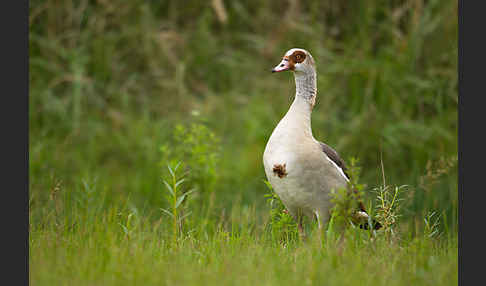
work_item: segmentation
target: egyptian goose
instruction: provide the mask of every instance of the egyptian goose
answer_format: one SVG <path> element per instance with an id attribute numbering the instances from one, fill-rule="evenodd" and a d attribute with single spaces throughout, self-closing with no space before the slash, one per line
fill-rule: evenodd
<path id="1" fill-rule="evenodd" d="M 281 119 L 268 140 L 263 156 L 263 161 L 266 175 L 268 180 L 288 211 L 298 223 L 300 234 L 303 236 L 302 215 L 317 219 L 319 230 L 328 222 L 332 205 L 330 199 L 331 189 L 346 187 L 349 179 L 344 162 L 335 150 L 324 143 L 317 141 L 313 136 L 311 126 L 311 115 L 317 93 L 315 61 L 309 52 L 303 49 L 293 48 L 286 52 L 281 62 L 271 72 L 293 71 L 296 88 L 295 98 L 286 115 Z M 361 227 L 367 229 L 368 215 L 365 210 L 363 204 L 359 202 L 359 209 L 356 214 L 362 221 Z M 381 228 L 380 224 L 375 221 L 373 224 L 375 229 Z"/>

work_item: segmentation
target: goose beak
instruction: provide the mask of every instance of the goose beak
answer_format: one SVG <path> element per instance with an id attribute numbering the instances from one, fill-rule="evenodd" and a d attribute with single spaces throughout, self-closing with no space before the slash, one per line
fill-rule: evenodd
<path id="1" fill-rule="evenodd" d="M 288 59 L 284 58 L 277 66 L 272 69 L 272 73 L 276 72 L 280 72 L 289 70 L 290 68 L 289 62 Z"/>

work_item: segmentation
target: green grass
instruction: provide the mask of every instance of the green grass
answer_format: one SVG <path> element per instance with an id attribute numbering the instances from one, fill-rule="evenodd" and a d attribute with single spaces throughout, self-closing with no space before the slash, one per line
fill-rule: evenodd
<path id="1" fill-rule="evenodd" d="M 315 230 L 305 242 L 293 240 L 282 243 L 273 240 L 258 222 L 258 218 L 250 208 L 233 212 L 231 221 L 232 229 L 227 229 L 222 224 L 216 232 L 210 233 L 198 228 L 178 239 L 177 243 L 173 244 L 168 228 L 170 220 L 162 216 L 158 221 L 152 222 L 127 209 L 110 208 L 99 212 L 80 215 L 66 224 L 52 224 L 41 227 L 32 227 L 30 235 L 30 285 L 139 285 L 293 285 L 302 283 L 312 285 L 454 285 L 458 284 L 457 261 L 457 240 L 454 236 L 444 240 L 422 236 L 411 239 L 389 240 L 380 234 L 371 241 L 367 233 L 359 229 L 348 229 L 342 241 L 335 235 L 324 235 L 321 241 Z"/>
<path id="2" fill-rule="evenodd" d="M 174 285 L 241 284 L 272 285 L 289 284 L 346 285 L 351 284 L 430 285 L 457 284 L 457 221 L 458 211 L 457 150 L 457 0 L 339 1 L 223 1 L 228 20 L 222 23 L 210 1 L 145 1 L 36 0 L 30 2 L 29 65 L 29 201 L 30 235 L 29 273 L 31 285 L 82 285 L 167 284 Z M 291 103 L 294 86 L 292 75 L 269 73 L 286 50 L 297 46 L 309 50 L 316 61 L 318 76 L 318 95 L 312 118 L 314 137 L 333 146 L 350 165 L 351 158 L 359 158 L 360 178 L 367 206 L 379 213 L 376 189 L 383 186 L 382 164 L 389 187 L 407 185 L 395 217 L 394 235 L 382 230 L 371 242 L 367 233 L 349 228 L 342 241 L 330 234 L 319 240 L 314 224 L 308 224 L 309 241 L 299 242 L 292 222 L 277 208 L 269 207 L 261 156 L 268 137 Z M 177 217 L 190 213 L 176 231 L 173 218 L 160 209 L 174 210 L 174 197 L 170 201 L 164 181 L 172 182 L 167 166 L 182 162 L 179 170 L 186 181 L 180 185 L 182 191 L 195 190 L 178 207 Z"/>

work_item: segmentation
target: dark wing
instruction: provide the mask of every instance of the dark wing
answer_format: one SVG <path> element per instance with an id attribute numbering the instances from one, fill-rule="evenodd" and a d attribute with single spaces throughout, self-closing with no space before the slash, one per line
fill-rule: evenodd
<path id="1" fill-rule="evenodd" d="M 340 167 L 347 178 L 350 179 L 350 178 L 346 171 L 347 171 L 347 167 L 346 167 L 344 162 L 336 151 L 326 144 L 321 142 L 319 142 L 323 151 L 336 165 Z"/>
<path id="2" fill-rule="evenodd" d="M 344 162 L 336 151 L 329 146 L 324 143 L 320 142 L 319 142 L 324 153 L 339 167 L 340 167 L 347 178 L 350 179 L 350 178 L 347 172 L 346 173 L 347 169 Z M 379 222 L 374 219 L 373 218 L 372 223 L 373 229 L 377 230 L 381 228 L 382 226 Z M 363 203 L 360 199 L 358 202 L 358 207 L 361 211 L 366 213 L 366 211 Z M 362 224 L 361 223 L 359 227 L 363 229 L 369 229 L 368 222 L 366 222 Z"/>

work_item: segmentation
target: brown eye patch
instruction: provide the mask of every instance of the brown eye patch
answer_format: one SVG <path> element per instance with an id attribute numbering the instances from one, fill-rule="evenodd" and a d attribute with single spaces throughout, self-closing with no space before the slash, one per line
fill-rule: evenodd
<path id="1" fill-rule="evenodd" d="M 305 60 L 306 56 L 306 54 L 302 51 L 296 51 L 289 56 L 289 57 L 292 62 L 297 63 L 301 63 Z"/>

